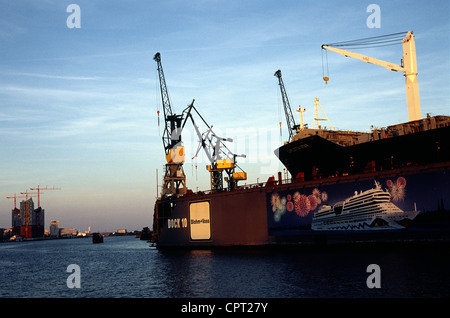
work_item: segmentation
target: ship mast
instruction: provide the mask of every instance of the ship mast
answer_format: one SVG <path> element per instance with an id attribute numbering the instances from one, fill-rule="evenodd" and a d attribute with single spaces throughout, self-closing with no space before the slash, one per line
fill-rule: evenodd
<path id="1" fill-rule="evenodd" d="M 330 125 L 332 130 L 334 130 L 334 128 L 331 123 L 324 111 L 319 102 L 319 98 L 315 98 L 314 112 L 313 125 L 313 129 L 316 128 L 315 126 L 315 122 L 317 124 L 317 129 L 319 129 L 321 128 L 320 123 L 321 120 L 327 120 Z M 319 115 L 319 106 L 322 111 L 323 115 L 324 113 L 325 118 L 320 118 Z"/>

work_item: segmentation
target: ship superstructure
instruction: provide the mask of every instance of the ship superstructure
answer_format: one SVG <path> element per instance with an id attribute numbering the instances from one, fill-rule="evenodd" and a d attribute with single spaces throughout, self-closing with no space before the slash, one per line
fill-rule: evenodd
<path id="1" fill-rule="evenodd" d="M 428 116 L 425 118 L 410 122 L 394 125 L 379 129 L 375 129 L 369 133 L 346 131 L 339 131 L 323 129 L 303 129 L 293 136 L 292 141 L 275 150 L 276 155 L 289 171 L 294 179 L 301 181 L 320 179 L 389 170 L 405 167 L 409 167 L 450 160 L 450 116 Z"/>

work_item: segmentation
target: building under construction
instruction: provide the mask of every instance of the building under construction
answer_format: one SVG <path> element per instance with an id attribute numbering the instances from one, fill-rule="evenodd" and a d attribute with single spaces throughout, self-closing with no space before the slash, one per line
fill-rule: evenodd
<path id="1" fill-rule="evenodd" d="M 12 234 L 22 236 L 26 238 L 39 238 L 44 236 L 45 210 L 40 207 L 34 210 L 34 203 L 31 197 L 30 199 L 21 201 L 20 204 L 20 209 L 14 208 L 12 211 Z"/>

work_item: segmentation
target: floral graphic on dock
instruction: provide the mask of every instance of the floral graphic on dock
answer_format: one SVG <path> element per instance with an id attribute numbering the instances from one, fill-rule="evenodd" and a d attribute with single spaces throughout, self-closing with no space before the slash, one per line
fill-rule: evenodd
<path id="1" fill-rule="evenodd" d="M 280 220 L 281 216 L 288 212 L 295 212 L 298 216 L 302 217 L 306 217 L 309 213 L 317 209 L 319 205 L 328 200 L 328 196 L 326 192 L 322 192 L 315 187 L 310 195 L 301 194 L 297 190 L 293 195 L 289 194 L 285 196 L 281 197 L 277 192 L 272 193 L 271 197 L 271 201 L 272 211 L 274 214 L 274 219 L 277 223 Z"/>
<path id="2" fill-rule="evenodd" d="M 404 177 L 400 177 L 394 182 L 390 179 L 386 181 L 386 185 L 390 194 L 391 198 L 391 200 L 397 202 L 399 201 L 403 201 L 406 195 L 406 188 L 405 190 L 406 184 L 406 180 Z"/>

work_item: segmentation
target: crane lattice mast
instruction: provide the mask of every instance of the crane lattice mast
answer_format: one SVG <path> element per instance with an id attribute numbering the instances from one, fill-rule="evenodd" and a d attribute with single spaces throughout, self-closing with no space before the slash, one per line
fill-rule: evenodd
<path id="1" fill-rule="evenodd" d="M 184 116 L 175 114 L 172 111 L 171 105 L 161 61 L 160 53 L 159 52 L 155 54 L 154 59 L 157 63 L 157 68 L 159 76 L 160 88 L 165 126 L 162 138 L 166 157 L 165 173 L 162 191 L 162 195 L 178 194 L 182 194 L 186 193 L 186 177 L 183 170 L 184 156 L 184 148 L 181 139 L 181 126 Z"/>
<path id="2" fill-rule="evenodd" d="M 286 117 L 286 122 L 288 130 L 289 136 L 289 140 L 291 140 L 294 135 L 297 131 L 298 125 L 295 124 L 295 122 L 290 105 L 288 96 L 282 79 L 281 70 L 277 70 L 274 75 L 278 78 L 282 99 L 284 109 Z"/>

